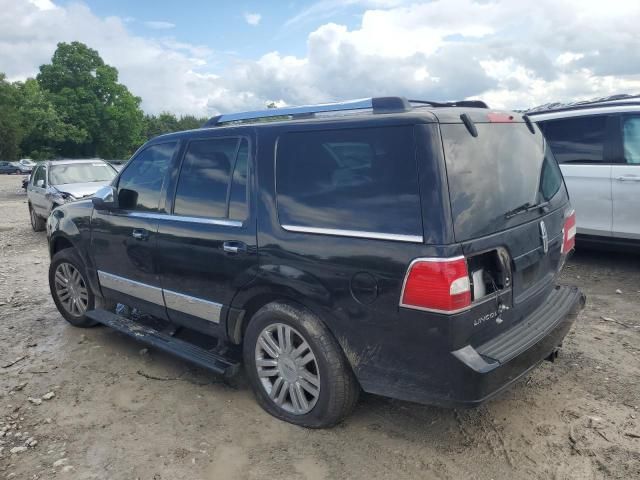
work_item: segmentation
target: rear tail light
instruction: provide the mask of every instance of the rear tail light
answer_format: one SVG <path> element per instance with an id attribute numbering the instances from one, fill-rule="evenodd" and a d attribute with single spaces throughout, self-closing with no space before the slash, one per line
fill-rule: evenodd
<path id="1" fill-rule="evenodd" d="M 514 115 L 504 112 L 488 112 L 487 115 L 489 122 L 494 123 L 509 123 L 515 121 Z"/>
<path id="2" fill-rule="evenodd" d="M 575 210 L 571 210 L 565 219 L 563 230 L 563 238 L 562 253 L 565 254 L 569 253 L 575 246 L 576 226 L 576 217 Z"/>
<path id="3" fill-rule="evenodd" d="M 401 306 L 411 308 L 447 313 L 451 313 L 463 310 L 471 304 L 471 293 L 470 282 L 466 259 L 462 256 L 448 259 L 432 258 L 417 259 L 412 262 L 406 276 L 401 295 Z"/>

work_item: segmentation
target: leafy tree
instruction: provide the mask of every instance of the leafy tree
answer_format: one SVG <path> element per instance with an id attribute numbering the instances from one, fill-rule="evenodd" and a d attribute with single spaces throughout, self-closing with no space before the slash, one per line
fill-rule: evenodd
<path id="1" fill-rule="evenodd" d="M 18 111 L 19 99 L 19 93 L 15 86 L 6 80 L 6 76 L 0 72 L 0 160 L 16 160 L 20 154 L 19 145 L 23 135 L 23 132 Z"/>
<path id="2" fill-rule="evenodd" d="M 140 108 L 141 99 L 131 94 L 125 85 L 118 83 L 118 70 L 106 64 L 96 51 L 79 42 L 59 43 L 50 64 L 42 65 L 37 78 L 39 84 L 48 94 L 61 120 L 74 127 L 72 134 L 56 144 L 56 149 L 61 156 L 73 157 L 92 156 L 101 156 L 105 158 L 125 158 L 142 142 L 143 114 Z"/>
<path id="3" fill-rule="evenodd" d="M 35 79 L 29 79 L 25 82 L 15 84 L 20 94 L 20 103 L 18 111 L 24 135 L 20 145 L 22 152 L 35 159 L 55 158 L 56 154 L 56 145 L 67 140 L 78 142 L 82 142 L 84 138 L 82 134 L 75 126 L 63 122 L 53 104 Z"/>
<path id="4" fill-rule="evenodd" d="M 179 131 L 199 128 L 208 120 L 205 118 L 199 118 L 189 115 L 178 118 L 173 113 L 164 112 L 157 116 L 153 115 L 146 115 L 144 121 L 145 125 L 144 132 L 145 139 L 149 139 L 159 135 Z"/>

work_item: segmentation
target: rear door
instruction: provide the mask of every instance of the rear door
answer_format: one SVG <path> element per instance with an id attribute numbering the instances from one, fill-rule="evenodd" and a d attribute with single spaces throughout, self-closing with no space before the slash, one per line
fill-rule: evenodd
<path id="1" fill-rule="evenodd" d="M 255 209 L 249 200 L 254 144 L 250 137 L 242 135 L 224 136 L 191 139 L 185 146 L 179 174 L 173 179 L 166 208 L 170 214 L 160 218 L 158 232 L 158 266 L 168 313 L 170 320 L 215 336 L 223 334 L 223 322 L 234 294 L 254 276 L 257 263 L 257 251 Z"/>
<path id="2" fill-rule="evenodd" d="M 541 127 L 560 166 L 568 189 L 572 204 L 576 211 L 578 234 L 601 236 L 611 236 L 613 228 L 613 204 L 611 179 L 613 159 L 607 142 L 616 127 L 617 120 L 615 116 L 600 115 L 575 117 L 540 122 Z"/>
<path id="3" fill-rule="evenodd" d="M 622 156 L 625 163 L 613 165 L 612 170 L 613 216 L 613 236 L 632 239 L 640 239 L 640 115 L 629 115 L 622 117 L 622 143 L 623 149 Z"/>
<path id="4" fill-rule="evenodd" d="M 494 123 L 476 123 L 477 136 L 473 137 L 463 124 L 441 124 L 455 241 L 461 243 L 472 280 L 472 312 L 478 320 L 487 312 L 492 320 L 467 322 L 459 328 L 466 330 L 460 335 L 473 335 L 476 342 L 504 330 L 523 319 L 552 289 L 563 260 L 562 251 L 564 218 L 568 208 L 568 198 L 560 170 L 539 129 L 532 133 L 524 123 L 514 122 Z"/>

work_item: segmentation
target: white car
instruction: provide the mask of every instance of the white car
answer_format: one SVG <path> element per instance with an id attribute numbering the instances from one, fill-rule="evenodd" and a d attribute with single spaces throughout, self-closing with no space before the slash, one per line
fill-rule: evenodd
<path id="1" fill-rule="evenodd" d="M 562 170 L 572 203 L 576 211 L 578 242 L 640 244 L 640 96 L 625 96 L 621 98 L 587 102 L 527 113 L 529 118 L 541 128 Z"/>
<path id="2" fill-rule="evenodd" d="M 28 206 L 31 223 L 34 231 L 40 231 L 44 229 L 46 219 L 55 208 L 65 203 L 92 196 L 101 187 L 110 183 L 118 172 L 109 164 L 99 159 L 91 159 L 89 160 L 63 160 L 47 161 L 37 165 L 32 174 L 27 185 Z"/>

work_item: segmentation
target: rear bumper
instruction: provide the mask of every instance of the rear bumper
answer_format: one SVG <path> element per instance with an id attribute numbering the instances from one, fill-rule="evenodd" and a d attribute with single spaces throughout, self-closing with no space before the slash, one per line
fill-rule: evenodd
<path id="1" fill-rule="evenodd" d="M 385 395 L 404 400 L 447 407 L 471 407 L 478 406 L 501 392 L 547 358 L 560 346 L 585 303 L 585 296 L 577 287 L 557 286 L 549 295 L 546 301 L 521 322 L 501 335 L 482 345 L 476 347 L 468 346 L 450 353 L 442 361 L 438 368 L 447 372 L 446 388 L 434 393 L 433 384 L 422 384 L 397 378 L 392 382 L 387 382 Z"/>

